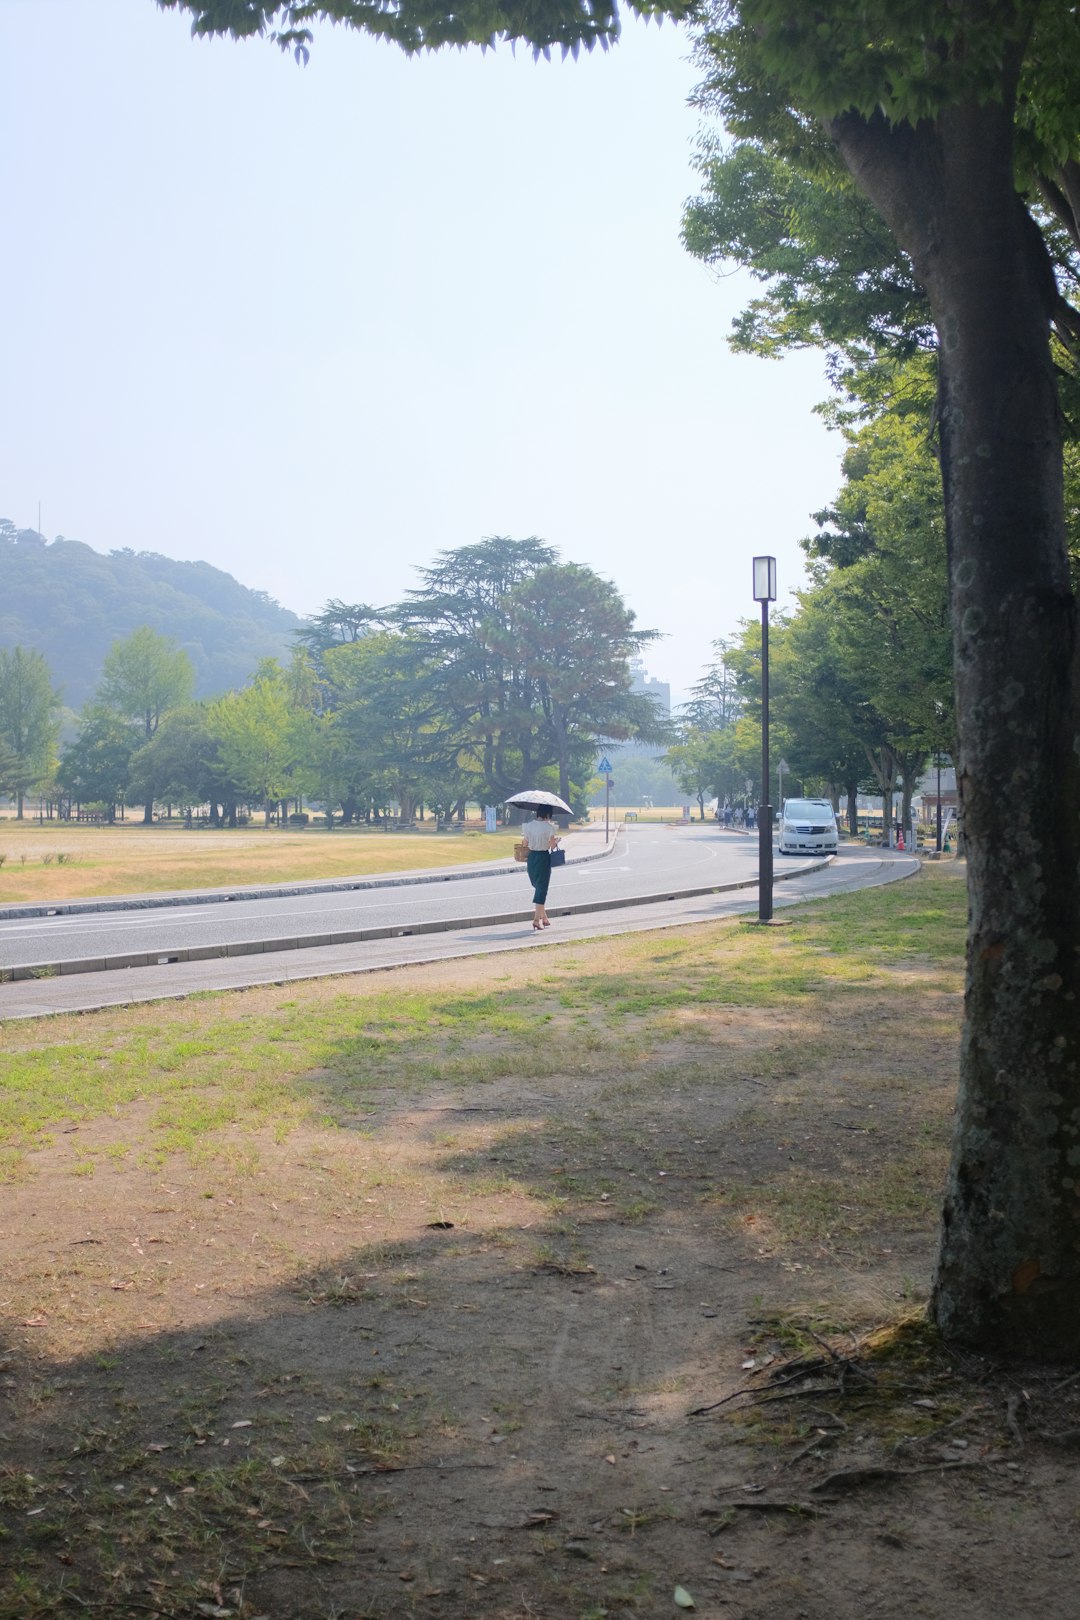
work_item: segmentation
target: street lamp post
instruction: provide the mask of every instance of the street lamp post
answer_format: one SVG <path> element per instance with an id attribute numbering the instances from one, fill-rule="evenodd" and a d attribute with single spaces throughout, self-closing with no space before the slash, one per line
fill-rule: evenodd
<path id="1" fill-rule="evenodd" d="M 772 807 L 768 802 L 770 794 L 768 611 L 770 602 L 776 600 L 777 592 L 776 559 L 770 556 L 753 557 L 753 598 L 761 604 L 761 647 L 762 773 L 763 801 L 759 810 L 759 922 L 770 922 L 773 914 L 773 874 Z"/>

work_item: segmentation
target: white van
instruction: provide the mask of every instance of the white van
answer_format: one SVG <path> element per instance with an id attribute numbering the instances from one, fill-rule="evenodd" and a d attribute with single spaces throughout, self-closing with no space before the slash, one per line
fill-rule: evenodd
<path id="1" fill-rule="evenodd" d="M 778 852 L 782 854 L 807 853 L 836 853 L 838 849 L 838 828 L 831 801 L 823 799 L 790 799 L 785 802 L 779 824 Z"/>

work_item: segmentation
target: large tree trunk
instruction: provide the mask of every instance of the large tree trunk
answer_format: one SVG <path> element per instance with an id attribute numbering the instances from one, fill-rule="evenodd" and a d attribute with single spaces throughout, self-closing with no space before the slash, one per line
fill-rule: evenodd
<path id="1" fill-rule="evenodd" d="M 915 131 L 844 118 L 833 129 L 846 162 L 906 248 L 931 301 L 940 340 L 940 419 L 955 665 L 959 787 L 968 860 L 969 935 L 958 1113 L 931 1311 L 948 1337 L 1006 1356 L 1066 1357 L 1080 1349 L 1080 883 L 1078 875 L 1077 634 L 1066 558 L 1060 421 L 1049 347 L 1049 321 L 1056 294 L 1042 241 L 1014 191 L 1009 95 L 1002 104 L 955 108 Z"/>
<path id="2" fill-rule="evenodd" d="M 848 783 L 846 787 L 848 831 L 852 839 L 858 835 L 858 783 L 857 779 Z"/>
<path id="3" fill-rule="evenodd" d="M 914 817 L 912 811 L 914 793 L 926 765 L 926 756 L 921 753 L 914 754 L 905 753 L 900 756 L 902 775 L 902 799 L 900 823 L 906 840 L 909 832 L 915 834 Z"/>
<path id="4" fill-rule="evenodd" d="M 892 847 L 892 830 L 893 800 L 898 772 L 896 758 L 890 749 L 883 747 L 876 750 L 864 745 L 866 756 L 881 793 L 882 801 L 882 825 L 881 846 L 887 848 Z"/>

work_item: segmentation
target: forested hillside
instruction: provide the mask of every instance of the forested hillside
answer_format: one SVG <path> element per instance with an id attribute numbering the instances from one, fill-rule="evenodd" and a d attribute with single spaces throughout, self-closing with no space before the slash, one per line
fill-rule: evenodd
<path id="1" fill-rule="evenodd" d="M 50 543 L 33 530 L 20 530 L 0 519 L 0 648 L 37 649 L 44 657 L 68 707 L 77 710 L 92 696 L 109 646 L 143 625 L 171 638 L 189 654 L 196 671 L 196 696 L 212 696 L 243 685 L 264 657 L 288 657 L 300 619 L 264 593 L 248 589 L 226 573 L 205 562 L 178 562 L 151 552 L 115 551 L 105 556 L 82 543 L 59 537 Z"/>

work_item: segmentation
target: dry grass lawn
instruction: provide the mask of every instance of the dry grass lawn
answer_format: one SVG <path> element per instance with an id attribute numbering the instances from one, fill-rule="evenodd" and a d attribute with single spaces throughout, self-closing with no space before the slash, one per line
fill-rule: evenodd
<path id="1" fill-rule="evenodd" d="M 405 833 L 344 829 L 244 829 L 224 830 L 145 827 L 141 825 L 60 828 L 0 819 L 0 903 L 57 901 L 140 892 L 164 893 L 197 889 L 373 875 L 493 861 L 511 856 L 514 835 L 510 832 L 484 833 L 478 830 L 448 835 L 422 831 Z"/>

